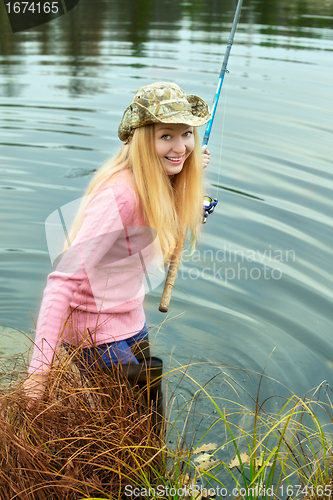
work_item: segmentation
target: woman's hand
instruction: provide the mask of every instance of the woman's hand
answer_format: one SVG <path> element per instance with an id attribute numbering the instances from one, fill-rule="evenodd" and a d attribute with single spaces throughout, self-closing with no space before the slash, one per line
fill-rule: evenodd
<path id="1" fill-rule="evenodd" d="M 34 403 L 38 402 L 43 396 L 45 389 L 47 381 L 48 375 L 46 374 L 32 374 L 23 382 L 23 388 L 25 396 L 29 399 L 28 408 L 32 407 Z"/>
<path id="2" fill-rule="evenodd" d="M 208 166 L 210 159 L 210 153 L 207 149 L 207 146 L 202 146 L 203 160 L 203 168 L 206 168 Z"/>

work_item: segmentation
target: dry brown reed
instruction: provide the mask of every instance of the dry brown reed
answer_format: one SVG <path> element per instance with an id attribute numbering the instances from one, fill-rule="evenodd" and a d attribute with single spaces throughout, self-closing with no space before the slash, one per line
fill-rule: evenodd
<path id="1" fill-rule="evenodd" d="M 0 391 L 0 500 L 73 500 L 93 498 L 121 499 L 126 485 L 156 484 L 163 473 L 161 427 L 156 425 L 153 407 L 145 405 L 144 398 L 138 397 L 137 389 L 130 386 L 118 369 L 107 374 L 100 369 L 87 377 L 74 368 L 69 355 L 62 357 L 61 362 L 52 367 L 44 396 L 41 400 L 29 407 L 20 383 Z"/>

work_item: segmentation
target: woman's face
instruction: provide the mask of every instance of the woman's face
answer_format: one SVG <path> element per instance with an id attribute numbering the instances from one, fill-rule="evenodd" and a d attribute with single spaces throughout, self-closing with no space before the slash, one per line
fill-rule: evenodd
<path id="1" fill-rule="evenodd" d="M 193 151 L 195 144 L 193 131 L 193 127 L 183 124 L 164 124 L 154 124 L 155 148 L 156 152 L 167 175 L 174 175 L 180 173 L 186 160 Z"/>

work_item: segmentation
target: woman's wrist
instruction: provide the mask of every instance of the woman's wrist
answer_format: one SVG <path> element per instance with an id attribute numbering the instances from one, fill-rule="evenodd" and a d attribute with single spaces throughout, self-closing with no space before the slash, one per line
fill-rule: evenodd
<path id="1" fill-rule="evenodd" d="M 31 373 L 23 383 L 23 390 L 26 397 L 31 400 L 37 400 L 41 399 L 44 393 L 48 378 L 48 373 Z"/>

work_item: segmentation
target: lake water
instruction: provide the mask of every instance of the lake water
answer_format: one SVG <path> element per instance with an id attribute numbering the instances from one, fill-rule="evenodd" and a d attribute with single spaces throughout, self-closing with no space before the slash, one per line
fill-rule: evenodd
<path id="1" fill-rule="evenodd" d="M 333 363 L 332 316 L 332 202 L 333 174 L 332 170 L 333 0 L 245 0 L 238 27 L 209 144 L 212 159 L 206 174 L 206 192 L 220 201 L 204 228 L 195 255 L 183 259 L 166 322 L 157 327 L 167 317 L 158 311 L 162 285 L 145 297 L 148 324 L 156 327 L 151 334 L 156 350 L 170 366 L 198 363 L 190 372 L 202 384 L 219 371 L 209 363 L 241 368 L 245 372 L 226 367 L 225 371 L 253 395 L 258 381 L 253 372 L 261 372 L 267 364 L 266 374 L 301 395 L 325 380 L 332 381 Z M 26 350 L 26 338 L 10 328 L 32 333 L 34 325 L 30 313 L 37 318 L 41 296 L 51 265 L 46 244 L 44 222 L 51 212 L 81 196 L 94 170 L 121 146 L 116 132 L 122 115 L 137 88 L 153 81 L 175 81 L 188 93 L 195 93 L 212 103 L 237 1 L 121 0 L 82 0 L 70 13 L 50 23 L 12 35 L 2 2 L 0 6 L 0 237 L 0 296 L 1 354 Z M 268 379 L 264 389 L 269 395 L 285 390 Z M 181 386 L 186 397 L 192 389 Z"/>

